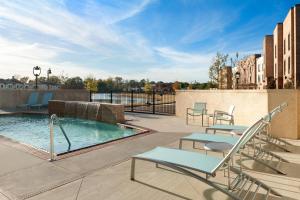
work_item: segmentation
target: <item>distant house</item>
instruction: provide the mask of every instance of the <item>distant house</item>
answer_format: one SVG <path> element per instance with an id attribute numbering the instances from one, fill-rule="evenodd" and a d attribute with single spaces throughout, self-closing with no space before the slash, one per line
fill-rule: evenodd
<path id="1" fill-rule="evenodd" d="M 33 81 L 28 82 L 30 83 L 24 83 L 18 80 L 13 77 L 10 79 L 0 79 L 0 89 L 35 89 L 35 82 Z M 55 84 L 49 83 L 49 89 L 52 90 L 60 89 L 61 87 L 61 85 L 59 84 Z M 38 89 L 47 90 L 48 88 L 48 84 L 46 83 L 38 83 Z"/>
<path id="2" fill-rule="evenodd" d="M 0 89 L 24 89 L 25 87 L 24 83 L 23 83 L 20 81 L 16 79 L 12 78 L 13 79 L 0 79 Z"/>

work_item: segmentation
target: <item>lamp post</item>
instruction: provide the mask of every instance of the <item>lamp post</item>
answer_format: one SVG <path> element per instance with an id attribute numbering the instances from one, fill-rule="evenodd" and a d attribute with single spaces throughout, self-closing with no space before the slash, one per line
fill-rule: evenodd
<path id="1" fill-rule="evenodd" d="M 37 66 L 33 68 L 33 74 L 36 78 L 35 89 L 38 89 L 37 83 L 38 79 L 38 77 L 41 73 L 41 68 Z"/>
<path id="2" fill-rule="evenodd" d="M 236 89 L 238 89 L 238 82 L 240 78 L 240 72 L 237 71 L 235 74 L 236 84 Z"/>
<path id="3" fill-rule="evenodd" d="M 52 72 L 50 68 L 47 70 L 47 87 L 49 91 L 49 76 Z"/>

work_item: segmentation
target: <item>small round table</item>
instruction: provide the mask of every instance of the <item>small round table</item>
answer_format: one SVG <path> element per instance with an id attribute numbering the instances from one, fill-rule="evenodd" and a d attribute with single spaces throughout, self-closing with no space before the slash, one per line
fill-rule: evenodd
<path id="1" fill-rule="evenodd" d="M 207 155 L 207 151 L 221 152 L 223 153 L 223 157 L 225 157 L 225 152 L 229 151 L 233 146 L 233 145 L 228 143 L 222 142 L 208 142 L 210 143 L 206 143 L 203 148 L 204 148 L 204 149 Z"/>
<path id="2" fill-rule="evenodd" d="M 232 130 L 230 133 L 233 135 L 242 136 L 245 130 L 239 129 L 241 130 Z"/>

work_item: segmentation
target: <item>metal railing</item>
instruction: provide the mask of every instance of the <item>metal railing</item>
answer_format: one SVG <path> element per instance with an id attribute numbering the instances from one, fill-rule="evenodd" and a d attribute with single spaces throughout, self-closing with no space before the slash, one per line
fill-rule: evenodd
<path id="1" fill-rule="evenodd" d="M 136 112 L 143 113 L 156 114 L 175 115 L 176 110 L 175 108 L 176 104 L 175 99 L 175 93 L 171 92 L 164 92 L 152 91 L 148 93 L 132 91 L 128 92 L 118 92 L 108 91 L 110 92 L 96 93 L 91 93 L 90 101 L 95 102 L 111 103 L 122 104 L 125 106 L 125 112 Z"/>
<path id="2" fill-rule="evenodd" d="M 56 114 L 52 114 L 54 115 L 51 115 L 50 120 L 50 161 L 54 161 L 55 160 L 54 145 L 54 125 L 57 124 L 61 130 L 68 144 L 68 151 L 70 151 L 71 145 L 71 143 L 65 131 L 59 121 L 59 119 Z"/>

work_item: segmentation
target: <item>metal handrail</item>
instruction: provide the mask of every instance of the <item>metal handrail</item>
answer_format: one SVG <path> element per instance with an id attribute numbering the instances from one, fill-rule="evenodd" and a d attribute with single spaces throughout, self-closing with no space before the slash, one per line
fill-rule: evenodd
<path id="1" fill-rule="evenodd" d="M 54 161 L 55 160 L 54 147 L 54 126 L 55 122 L 57 123 L 61 130 L 68 144 L 68 151 L 70 151 L 71 145 L 71 143 L 65 131 L 62 126 L 59 122 L 59 119 L 56 114 L 52 114 L 50 118 L 50 161 Z"/>

